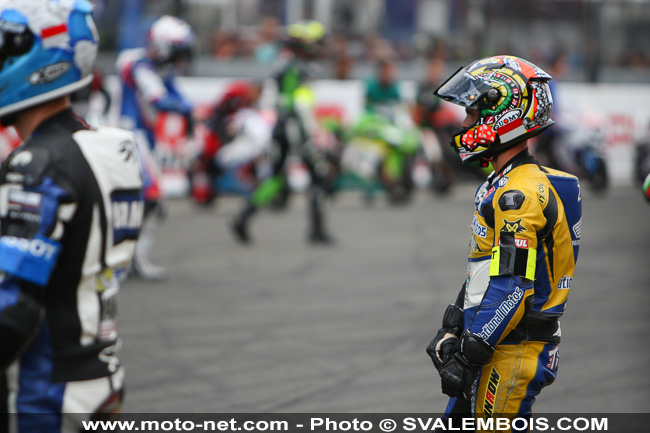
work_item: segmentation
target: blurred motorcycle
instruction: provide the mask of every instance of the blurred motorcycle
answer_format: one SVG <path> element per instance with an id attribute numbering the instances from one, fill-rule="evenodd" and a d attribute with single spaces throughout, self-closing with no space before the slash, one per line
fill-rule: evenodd
<path id="1" fill-rule="evenodd" d="M 414 188 L 413 175 L 413 165 L 420 148 L 418 131 L 414 126 L 408 111 L 403 105 L 391 105 L 375 108 L 375 112 L 368 112 L 363 115 L 352 131 L 342 156 L 342 170 L 359 184 L 364 191 L 366 200 L 370 202 L 374 199 L 374 192 L 378 189 L 383 189 L 387 194 L 388 199 L 391 204 L 402 204 L 408 202 L 411 197 Z"/>
<path id="2" fill-rule="evenodd" d="M 535 155 L 542 164 L 547 166 L 574 174 L 586 181 L 591 189 L 597 193 L 604 193 L 609 185 L 609 179 L 608 168 L 605 155 L 605 137 L 602 125 L 602 119 L 593 113 L 579 114 L 564 111 L 562 123 L 552 126 L 551 130 L 540 135 L 533 148 Z"/>
<path id="3" fill-rule="evenodd" d="M 195 126 L 192 146 L 196 152 L 189 165 L 189 173 L 191 196 L 196 203 L 209 206 L 219 194 L 246 194 L 252 191 L 260 179 L 269 176 L 271 169 L 267 155 L 271 138 L 273 120 L 259 111 L 251 108 L 241 108 L 228 117 L 227 122 L 230 138 L 226 141 L 222 141 L 208 124 L 199 121 Z"/>

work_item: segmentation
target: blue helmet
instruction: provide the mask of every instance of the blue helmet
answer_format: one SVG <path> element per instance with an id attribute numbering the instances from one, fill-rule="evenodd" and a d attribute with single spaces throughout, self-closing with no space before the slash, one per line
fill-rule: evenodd
<path id="1" fill-rule="evenodd" d="M 97 53 L 98 35 L 91 15 L 93 6 L 86 0 L 0 0 L 0 117 L 16 112 L 71 93 L 89 84 L 92 79 L 92 73 Z"/>

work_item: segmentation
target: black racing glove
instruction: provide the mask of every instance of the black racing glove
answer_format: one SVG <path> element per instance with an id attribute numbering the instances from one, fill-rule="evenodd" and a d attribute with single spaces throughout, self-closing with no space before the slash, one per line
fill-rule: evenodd
<path id="1" fill-rule="evenodd" d="M 427 347 L 426 351 L 431 358 L 436 369 L 441 372 L 442 367 L 450 361 L 455 353 L 457 344 L 463 328 L 463 309 L 454 304 L 450 304 L 447 308 L 443 317 L 442 326 L 438 331 L 437 335 Z"/>
<path id="2" fill-rule="evenodd" d="M 478 375 L 479 367 L 472 366 L 461 354 L 456 353 L 451 360 L 446 365 L 442 367 L 440 371 L 442 392 L 451 397 L 464 398 L 462 399 L 471 400 L 471 388 Z"/>
<path id="3" fill-rule="evenodd" d="M 17 304 L 5 308 L 0 315 L 0 340 L 2 348 L 0 352 L 0 372 L 4 371 L 27 347 L 36 336 L 44 317 L 44 308 L 32 296 L 24 293 L 20 293 Z"/>
<path id="4" fill-rule="evenodd" d="M 461 337 L 459 350 L 448 363 L 444 365 L 440 371 L 442 392 L 451 397 L 463 398 L 467 400 L 471 400 L 472 390 L 472 386 L 478 375 L 480 368 L 490 362 L 494 349 L 478 335 L 466 332 Z"/>

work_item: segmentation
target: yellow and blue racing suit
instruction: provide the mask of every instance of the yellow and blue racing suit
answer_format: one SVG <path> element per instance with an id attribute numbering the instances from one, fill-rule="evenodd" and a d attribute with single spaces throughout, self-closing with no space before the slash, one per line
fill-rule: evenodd
<path id="1" fill-rule="evenodd" d="M 447 408 L 446 415 L 470 411 L 478 417 L 529 416 L 536 397 L 544 386 L 550 385 L 555 379 L 558 367 L 560 334 L 559 317 L 564 313 L 579 249 L 582 217 L 580 188 L 577 178 L 562 172 L 539 166 L 526 149 L 511 159 L 499 173 L 493 173 L 476 193 L 464 303 L 464 328 L 471 333 L 477 334 L 495 349 L 490 362 L 482 367 L 472 389 L 471 409 L 468 400 L 452 398 Z"/>

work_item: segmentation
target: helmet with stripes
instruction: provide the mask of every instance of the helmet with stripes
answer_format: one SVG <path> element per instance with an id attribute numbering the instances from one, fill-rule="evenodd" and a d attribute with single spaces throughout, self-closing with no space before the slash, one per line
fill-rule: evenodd
<path id="1" fill-rule="evenodd" d="M 540 133 L 552 124 L 551 115 L 553 101 L 548 83 L 553 77 L 535 65 L 518 57 L 503 55 L 485 58 L 477 61 L 466 67 L 462 67 L 439 87 L 434 94 L 445 100 L 469 109 L 476 110 L 475 122 L 459 130 L 452 138 L 451 145 L 459 154 L 464 163 L 490 157 Z"/>
<path id="2" fill-rule="evenodd" d="M 0 117 L 5 116 L 71 93 L 91 83 L 97 51 L 98 35 L 91 15 L 93 6 L 86 0 L 0 0 Z"/>

